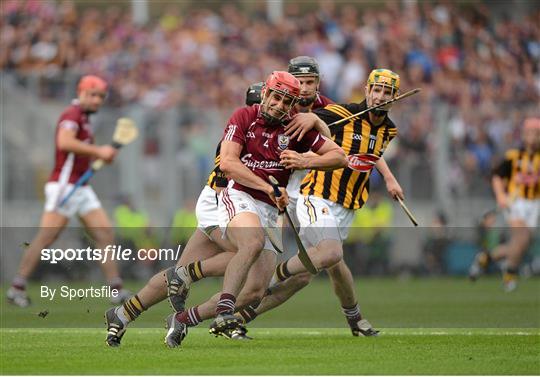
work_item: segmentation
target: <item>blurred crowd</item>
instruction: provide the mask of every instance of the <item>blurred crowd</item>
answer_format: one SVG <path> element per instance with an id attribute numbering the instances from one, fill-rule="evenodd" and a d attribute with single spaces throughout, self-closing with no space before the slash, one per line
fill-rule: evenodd
<path id="1" fill-rule="evenodd" d="M 447 178 L 454 192 L 459 193 L 473 177 L 487 176 L 496 156 L 518 140 L 520 123 L 540 103 L 540 6 L 532 1 L 521 17 L 511 10 L 512 2 L 507 3 L 506 15 L 496 16 L 493 11 L 502 2 L 388 1 L 378 5 L 357 3 L 322 1 L 307 9 L 304 2 L 285 2 L 283 19 L 274 23 L 267 20 L 265 1 L 255 3 L 246 10 L 231 2 L 216 3 L 214 8 L 180 7 L 180 3 L 166 2 L 160 16 L 143 25 L 134 24 L 130 10 L 116 5 L 79 8 L 75 1 L 19 0 L 3 0 L 0 24 L 0 69 L 53 76 L 69 71 L 102 75 L 112 84 L 110 102 L 117 105 L 135 103 L 156 109 L 178 106 L 199 109 L 215 107 L 229 111 L 243 103 L 245 90 L 250 83 L 263 80 L 272 69 L 286 69 L 286 62 L 293 56 L 309 55 L 319 59 L 322 73 L 322 92 L 338 102 L 361 101 L 368 71 L 375 67 L 391 68 L 402 76 L 402 92 L 420 86 L 423 93 L 397 106 L 393 116 L 400 129 L 398 161 L 407 156 L 419 160 L 428 159 L 437 145 L 433 132 L 439 111 L 447 104 L 448 135 L 451 139 L 452 169 Z"/>

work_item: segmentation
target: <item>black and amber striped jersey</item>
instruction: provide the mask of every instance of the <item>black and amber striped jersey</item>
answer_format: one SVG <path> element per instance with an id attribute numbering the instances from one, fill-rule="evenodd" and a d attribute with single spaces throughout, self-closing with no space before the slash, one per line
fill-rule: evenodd
<path id="1" fill-rule="evenodd" d="M 355 156 L 369 154 L 380 158 L 383 154 L 389 143 L 397 134 L 397 128 L 387 116 L 381 125 L 375 126 L 371 124 L 367 113 L 359 118 L 330 127 L 332 140 L 342 148 L 349 157 L 349 167 L 326 172 L 311 170 L 302 182 L 301 191 L 304 196 L 311 195 L 330 200 L 346 208 L 353 209 L 361 208 L 367 200 L 369 195 L 369 184 L 370 170 L 363 170 L 354 168 Z M 359 104 L 347 104 L 343 105 L 333 104 L 314 111 L 323 121 L 329 124 L 357 113 L 366 109 L 366 101 Z"/>
<path id="2" fill-rule="evenodd" d="M 207 184 L 210 188 L 215 189 L 216 187 L 223 188 L 227 187 L 228 183 L 228 180 L 224 173 L 219 169 L 220 163 L 220 154 L 221 140 L 217 147 L 214 162 L 214 168 L 208 177 Z M 333 101 L 326 97 L 322 95 L 318 94 L 316 99 L 311 108 L 313 110 L 321 108 L 329 104 L 333 104 Z"/>
<path id="3" fill-rule="evenodd" d="M 511 149 L 506 152 L 504 161 L 502 162 L 494 169 L 493 174 L 498 176 L 504 179 L 506 184 L 506 191 L 510 197 L 518 197 L 528 199 L 540 199 L 540 151 L 531 152 L 521 148 L 519 149 Z"/>
<path id="4" fill-rule="evenodd" d="M 225 175 L 220 169 L 220 156 L 221 140 L 217 147 L 214 162 L 214 168 L 210 174 L 207 181 L 207 185 L 215 191 L 216 187 L 223 188 L 227 187 L 228 181 Z"/>

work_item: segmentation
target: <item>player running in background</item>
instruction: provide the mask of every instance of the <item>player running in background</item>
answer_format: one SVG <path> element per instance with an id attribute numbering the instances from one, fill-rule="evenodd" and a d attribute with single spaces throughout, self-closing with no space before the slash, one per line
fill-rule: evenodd
<path id="1" fill-rule="evenodd" d="M 340 302 L 342 310 L 351 329 L 353 336 L 373 336 L 378 334 L 367 320 L 362 317 L 354 287 L 352 274 L 345 261 L 343 259 L 327 270 L 335 292 Z M 299 79 L 301 85 L 300 98 L 296 106 L 296 110 L 303 113 L 322 108 L 333 103 L 330 99 L 319 94 L 320 79 L 318 62 L 314 58 L 306 56 L 299 56 L 290 60 L 287 71 Z M 257 315 L 280 305 L 301 289 L 309 284 L 313 276 L 308 271 L 294 276 L 269 288 L 268 293 L 273 297 L 268 297 L 262 306 L 249 305 L 238 312 L 242 319 L 246 324 L 255 319 Z M 301 183 L 307 174 L 308 170 L 296 170 L 291 176 L 287 189 L 289 200 L 288 210 L 296 226 L 299 226 L 296 214 L 296 205 Z M 386 173 L 388 189 L 392 197 L 398 193 L 402 196 L 402 191 L 397 182 L 382 159 L 377 166 L 382 165 L 381 170 Z M 297 123 L 295 127 L 289 127 L 286 134 L 294 135 L 302 130 L 302 124 Z M 326 133 L 322 132 L 325 136 L 331 137 L 330 130 L 326 129 Z M 277 275 L 281 274 L 281 270 L 277 268 Z"/>
<path id="2" fill-rule="evenodd" d="M 301 227 L 300 234 L 314 265 L 319 269 L 329 269 L 342 263 L 343 257 L 342 243 L 347 237 L 355 209 L 360 209 L 369 197 L 369 180 L 371 169 L 382 161 L 381 157 L 390 142 L 397 134 L 396 127 L 387 115 L 390 107 L 386 107 L 365 114 L 358 119 L 349 121 L 343 125 L 330 127 L 333 140 L 344 149 L 349 158 L 349 164 L 347 168 L 326 172 L 310 171 L 302 183 L 301 192 L 297 204 L 296 213 Z M 397 96 L 400 82 L 398 74 L 386 69 L 376 69 L 370 73 L 366 87 L 366 100 L 359 104 L 337 105 L 330 105 L 322 109 L 313 110 L 315 114 L 328 124 L 362 111 L 369 106 L 380 104 Z M 277 266 L 277 280 L 286 282 L 290 277 L 307 272 L 297 255 Z M 388 190 L 392 196 L 403 197 L 403 192 L 386 165 L 379 169 L 386 181 Z M 259 314 L 281 303 L 280 298 L 269 294 L 253 312 Z M 351 275 L 349 280 L 342 278 L 341 291 L 338 296 L 349 294 L 350 299 L 354 298 L 353 282 Z M 356 303 L 350 310 L 343 310 L 348 320 L 358 316 L 359 309 Z M 354 325 L 363 326 L 363 322 L 350 320 L 349 323 L 354 332 Z"/>
<path id="3" fill-rule="evenodd" d="M 97 112 L 103 104 L 107 91 L 107 82 L 96 76 L 88 75 L 81 78 L 78 84 L 78 97 L 61 115 L 56 128 L 55 151 L 55 163 L 54 168 L 45 187 L 45 204 L 39 231 L 24 253 L 17 272 L 7 293 L 8 302 L 24 308 L 31 303 L 26 291 L 27 281 L 39 264 L 41 250 L 50 246 L 57 238 L 73 216 L 78 216 L 96 243 L 96 247 L 103 249 L 108 245 L 114 244 L 114 235 L 111 222 L 91 186 L 87 185 L 80 187 L 64 206 L 59 207 L 60 200 L 70 191 L 74 184 L 89 168 L 92 158 L 101 159 L 108 163 L 112 163 L 118 151 L 110 145 L 97 146 L 93 144 L 94 140 L 90 119 L 90 115 Z M 121 302 L 129 296 L 129 292 L 122 288 L 122 282 L 115 261 L 109 259 L 104 263 L 99 263 L 111 288 L 119 290 L 119 295 L 110 300 L 114 302 Z"/>
<path id="4" fill-rule="evenodd" d="M 480 274 L 486 271 L 492 261 L 499 261 L 504 259 L 506 263 L 504 267 L 503 280 L 504 289 L 508 292 L 515 290 L 517 285 L 518 268 L 531 242 L 533 232 L 537 227 L 540 210 L 540 118 L 529 118 L 524 121 L 522 136 L 523 145 L 517 149 L 511 149 L 506 152 L 504 161 L 493 171 L 492 180 L 492 186 L 498 206 L 504 212 L 505 218 L 510 228 L 510 240 L 506 243 L 499 245 L 491 251 L 483 250 L 477 255 L 469 271 L 470 280 L 476 280 Z"/>
<path id="5" fill-rule="evenodd" d="M 288 73 L 276 71 L 268 77 L 262 96 L 262 104 L 238 109 L 229 120 L 222 142 L 220 168 L 235 183 L 221 192 L 219 199 L 220 226 L 225 229 L 226 236 L 238 250 L 229 263 L 225 273 L 222 291 L 205 303 L 167 318 L 169 328 L 165 341 L 169 347 L 178 347 L 187 333 L 187 328 L 215 315 L 215 319 L 210 326 L 211 333 L 232 338 L 245 338 L 245 329 L 233 314 L 237 304 L 241 306 L 253 301 L 253 297 L 242 296 L 241 290 L 256 283 L 261 299 L 271 278 L 276 260 L 273 248 L 264 232 L 264 227 L 274 226 L 279 210 L 287 206 L 287 194 L 285 188 L 292 168 L 296 168 L 295 161 L 301 158 L 300 154 L 311 150 L 316 153 L 308 157 L 309 168 L 320 169 L 340 168 L 346 164 L 344 153 L 334 142 L 327 140 L 314 130 L 307 132 L 301 142 L 284 135 L 284 123 L 288 121 L 300 90 L 298 80 Z M 271 174 L 280 182 L 282 197 L 276 198 L 272 187 L 267 181 Z M 237 302 L 237 297 L 244 297 L 245 303 Z"/>

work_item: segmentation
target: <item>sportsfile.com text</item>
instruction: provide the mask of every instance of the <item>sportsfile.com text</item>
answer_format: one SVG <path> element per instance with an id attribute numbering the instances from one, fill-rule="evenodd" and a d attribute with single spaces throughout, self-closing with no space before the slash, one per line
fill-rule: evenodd
<path id="1" fill-rule="evenodd" d="M 140 249 L 136 251 L 128 248 L 124 248 L 120 245 L 109 245 L 102 249 L 94 249 L 90 247 L 84 248 L 69 248 L 65 249 L 55 248 L 47 248 L 41 250 L 41 260 L 49 262 L 49 264 L 56 264 L 62 261 L 99 261 L 105 264 L 108 260 L 121 261 L 139 260 L 142 261 L 174 261 L 178 260 L 182 249 L 182 245 L 178 245 L 177 249 L 168 248 L 152 249 L 154 248 L 144 249 Z"/>

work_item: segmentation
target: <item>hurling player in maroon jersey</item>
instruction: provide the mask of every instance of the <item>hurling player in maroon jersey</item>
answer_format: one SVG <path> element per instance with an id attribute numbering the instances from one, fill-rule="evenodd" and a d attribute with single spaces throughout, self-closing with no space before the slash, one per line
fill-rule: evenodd
<path id="1" fill-rule="evenodd" d="M 184 249 L 181 257 L 176 266 L 171 267 L 154 275 L 143 288 L 121 306 L 109 309 L 106 313 L 107 329 L 107 345 L 118 347 L 129 323 L 137 319 L 140 314 L 159 302 L 168 297 L 171 307 L 177 312 L 184 312 L 181 318 L 186 324 L 192 326 L 198 323 L 198 307 L 192 307 L 185 311 L 185 303 L 191 284 L 206 277 L 213 276 L 223 276 L 228 263 L 235 253 L 229 250 L 235 250 L 228 239 L 223 239 L 217 216 L 218 207 L 217 198 L 218 193 L 227 186 L 228 181 L 224 174 L 219 168 L 219 164 L 221 157 L 221 141 L 216 152 L 216 165 L 199 197 L 196 210 L 198 223 L 198 228 L 192 236 Z M 255 104 L 254 114 L 260 114 L 261 91 L 265 83 L 261 82 L 250 86 L 246 94 L 246 105 L 250 106 Z M 259 282 L 252 284 L 248 283 L 239 298 L 239 302 L 250 302 L 254 297 L 258 298 L 266 288 Z M 330 135 L 328 128 L 324 123 L 320 122 L 314 125 L 317 130 L 323 134 Z M 214 313 L 215 301 L 209 312 L 211 317 Z M 295 109 L 300 112 L 302 107 L 297 103 Z M 255 135 L 251 130 L 248 135 L 250 139 Z M 305 125 L 312 128 L 313 124 Z"/>
<path id="2" fill-rule="evenodd" d="M 233 315 L 238 295 L 242 289 L 258 292 L 259 299 L 263 295 L 270 280 L 276 260 L 273 247 L 264 232 L 264 227 L 274 226 L 279 210 L 285 208 L 287 203 L 286 185 L 291 172 L 296 166 L 294 162 L 300 154 L 311 150 L 316 153 L 310 157 L 308 162 L 310 168 L 324 170 L 345 167 L 344 153 L 334 142 L 323 137 L 315 130 L 308 131 L 301 141 L 284 136 L 284 123 L 289 120 L 300 90 L 298 80 L 288 73 L 276 71 L 267 78 L 262 97 L 262 104 L 236 110 L 230 119 L 224 133 L 221 150 L 221 169 L 232 181 L 228 188 L 222 191 L 219 198 L 219 210 L 220 224 L 225 230 L 226 236 L 238 250 L 227 266 L 222 291 L 205 303 L 189 310 L 167 317 L 168 332 L 165 339 L 168 347 L 178 347 L 186 334 L 189 326 L 216 315 L 210 329 L 213 334 L 234 338 L 245 338 L 246 330 Z M 268 180 L 270 174 L 278 180 L 282 194 L 280 198 L 275 198 L 273 189 Z M 244 297 L 245 305 L 256 297 Z"/>
<path id="3" fill-rule="evenodd" d="M 102 249 L 115 242 L 111 222 L 91 186 L 85 185 L 78 190 L 63 207 L 57 206 L 63 197 L 90 166 L 92 159 L 101 159 L 108 163 L 112 163 L 118 151 L 110 145 L 99 146 L 94 144 L 93 132 L 89 120 L 90 115 L 98 111 L 103 104 L 107 90 L 107 83 L 97 76 L 87 75 L 78 82 L 78 97 L 62 113 L 57 124 L 55 138 L 55 164 L 45 188 L 45 205 L 38 233 L 25 251 L 16 275 L 7 293 L 8 301 L 23 308 L 31 304 L 26 291 L 27 281 L 39 263 L 42 249 L 46 248 L 55 241 L 72 216 L 77 215 L 95 240 L 97 248 Z M 122 282 L 115 261 L 107 259 L 106 263 L 99 263 L 112 290 L 117 288 L 120 294 L 110 301 L 119 302 L 130 294 L 122 288 Z"/>

